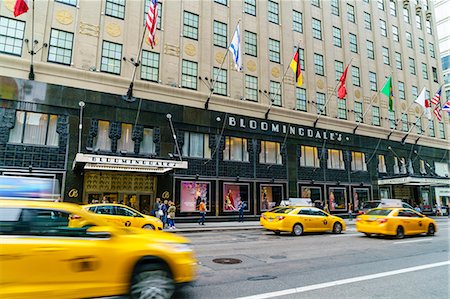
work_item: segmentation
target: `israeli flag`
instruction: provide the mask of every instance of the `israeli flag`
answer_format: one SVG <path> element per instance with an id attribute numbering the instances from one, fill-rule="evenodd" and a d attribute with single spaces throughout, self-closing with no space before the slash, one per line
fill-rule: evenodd
<path id="1" fill-rule="evenodd" d="M 242 70 L 242 66 L 241 45 L 241 37 L 240 33 L 239 24 L 238 24 L 235 31 L 233 38 L 229 47 L 229 49 L 233 55 L 233 60 L 237 71 L 241 71 Z"/>

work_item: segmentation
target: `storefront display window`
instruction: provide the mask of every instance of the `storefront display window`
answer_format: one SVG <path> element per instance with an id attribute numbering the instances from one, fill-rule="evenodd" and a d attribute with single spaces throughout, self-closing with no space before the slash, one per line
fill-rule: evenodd
<path id="1" fill-rule="evenodd" d="M 239 202 L 244 201 L 247 205 L 246 211 L 249 211 L 249 189 L 249 184 L 243 183 L 223 183 L 223 211 L 228 212 L 238 211 Z"/>
<path id="2" fill-rule="evenodd" d="M 210 210 L 210 182 L 186 181 L 181 181 L 180 202 L 180 212 L 194 212 L 198 211 L 199 204 L 203 200 L 206 205 L 206 211 Z"/>
<path id="3" fill-rule="evenodd" d="M 369 188 L 354 188 L 353 191 L 353 204 L 356 210 L 362 209 L 362 206 L 364 202 L 370 201 L 370 195 Z"/>
<path id="4" fill-rule="evenodd" d="M 276 206 L 278 206 L 283 198 L 283 186 L 281 185 L 260 185 L 260 203 L 261 211 L 266 211 L 271 209 Z"/>
<path id="5" fill-rule="evenodd" d="M 329 207 L 330 211 L 342 210 L 346 210 L 347 206 L 347 198 L 346 189 L 342 187 L 331 187 L 328 189 L 328 193 Z"/>
<path id="6" fill-rule="evenodd" d="M 304 198 L 310 198 L 313 203 L 316 202 L 320 202 L 322 205 L 322 191 L 321 187 L 306 186 L 302 186 L 301 189 L 301 197 Z"/>
<path id="7" fill-rule="evenodd" d="M 390 189 L 388 188 L 380 188 L 380 199 L 382 199 L 391 198 L 390 193 Z"/>

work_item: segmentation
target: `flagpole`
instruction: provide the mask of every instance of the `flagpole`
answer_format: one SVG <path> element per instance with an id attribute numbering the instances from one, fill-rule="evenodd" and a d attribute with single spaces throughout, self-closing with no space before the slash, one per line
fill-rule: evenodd
<path id="1" fill-rule="evenodd" d="M 319 120 L 322 115 L 322 114 L 326 108 L 327 105 L 330 100 L 334 94 L 338 86 L 341 82 L 339 81 L 334 88 L 331 94 L 327 95 L 327 100 L 324 105 L 322 109 L 320 110 L 319 114 L 316 119 L 313 125 L 314 129 L 315 128 Z M 348 68 L 350 65 L 353 59 L 352 57 L 350 61 L 344 70 Z M 316 105 L 317 107 L 317 102 Z"/>
<path id="2" fill-rule="evenodd" d="M 35 79 L 34 68 L 34 53 L 35 55 L 34 48 L 34 27 L 35 9 L 35 0 L 31 0 L 32 2 L 32 17 L 31 42 L 31 49 L 30 56 L 31 54 L 30 63 L 29 80 L 33 80 Z"/>
<path id="3" fill-rule="evenodd" d="M 209 105 L 209 101 L 211 100 L 212 93 L 214 92 L 214 88 L 218 78 L 220 72 L 218 71 L 210 88 L 210 92 L 207 99 L 205 103 L 205 110 L 208 110 Z M 233 42 L 233 37 L 228 45 L 228 46 L 220 67 L 219 66 L 219 70 L 223 70 L 223 65 L 226 60 L 226 58 L 228 54 L 231 43 Z M 235 31 L 236 33 L 237 26 L 240 24 L 241 20 L 242 19 L 239 19 L 237 24 L 235 28 L 236 28 Z M 233 36 L 234 38 L 234 35 Z"/>
<path id="4" fill-rule="evenodd" d="M 357 133 L 356 132 L 356 131 L 361 123 L 364 123 L 364 118 L 365 116 L 368 112 L 372 106 L 372 104 L 378 95 L 380 94 L 381 90 L 380 90 L 373 96 L 372 97 L 371 102 L 370 102 L 368 107 L 361 117 L 361 119 L 356 126 L 353 131 L 353 134 Z M 385 83 L 384 82 L 383 87 L 387 82 L 390 76 L 389 77 L 387 77 Z M 389 74 L 391 75 L 393 73 Z"/>
<path id="5" fill-rule="evenodd" d="M 395 130 L 402 117 L 411 107 L 415 102 L 416 101 L 413 101 L 404 112 L 402 112 L 400 116 L 396 121 L 394 125 L 394 128 L 392 128 L 388 136 L 387 135 L 387 139 L 388 141 Z"/>
<path id="6" fill-rule="evenodd" d="M 425 110 L 424 110 L 418 119 L 416 119 L 415 123 L 413 125 L 404 137 L 402 138 L 401 143 L 404 144 L 406 139 L 412 131 L 416 126 L 418 121 L 421 120 L 421 119 L 425 112 Z"/>

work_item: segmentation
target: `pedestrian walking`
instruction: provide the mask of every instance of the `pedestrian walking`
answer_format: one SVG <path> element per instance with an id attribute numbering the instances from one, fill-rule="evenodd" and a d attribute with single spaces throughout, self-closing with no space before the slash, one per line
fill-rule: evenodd
<path id="1" fill-rule="evenodd" d="M 153 206 L 152 215 L 153 216 L 158 217 L 156 218 L 160 218 L 159 212 L 161 205 L 160 201 L 161 202 L 160 198 L 156 198 L 156 200 Z"/>
<path id="2" fill-rule="evenodd" d="M 200 214 L 200 218 L 198 222 L 199 225 L 204 225 L 205 221 L 206 213 L 206 205 L 204 200 L 202 199 L 200 202 L 198 209 L 199 209 Z"/>
<path id="3" fill-rule="evenodd" d="M 350 202 L 348 205 L 349 221 L 352 221 L 353 216 L 352 213 L 352 205 Z"/>
<path id="4" fill-rule="evenodd" d="M 169 225 L 169 229 L 175 229 L 175 218 L 176 208 L 175 204 L 171 201 L 169 203 L 169 207 L 167 210 L 167 214 Z"/>
<path id="5" fill-rule="evenodd" d="M 238 205 L 239 216 L 238 221 L 239 222 L 244 222 L 244 210 L 245 210 L 247 206 L 245 201 L 240 201 Z"/>
<path id="6" fill-rule="evenodd" d="M 328 205 L 325 201 L 324 210 L 325 212 L 329 214 L 330 212 L 328 206 Z"/>
<path id="7" fill-rule="evenodd" d="M 168 200 L 163 200 L 165 201 L 161 204 L 160 209 L 162 212 L 162 219 L 161 219 L 163 223 L 163 228 L 166 228 L 164 227 L 169 226 L 168 216 L 168 212 L 169 204 Z"/>

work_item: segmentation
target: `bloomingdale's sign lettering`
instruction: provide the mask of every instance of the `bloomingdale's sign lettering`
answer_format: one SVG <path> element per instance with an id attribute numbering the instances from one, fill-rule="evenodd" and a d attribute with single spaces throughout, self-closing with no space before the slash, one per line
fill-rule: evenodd
<path id="1" fill-rule="evenodd" d="M 294 125 L 282 124 L 279 123 L 252 119 L 247 119 L 239 117 L 229 116 L 227 124 L 231 127 L 254 130 L 255 131 L 260 131 L 272 133 L 288 134 L 303 137 L 325 140 L 342 141 L 343 137 L 341 133 L 333 132 L 312 128 L 306 128 Z M 345 139 L 348 140 L 348 137 Z"/>

